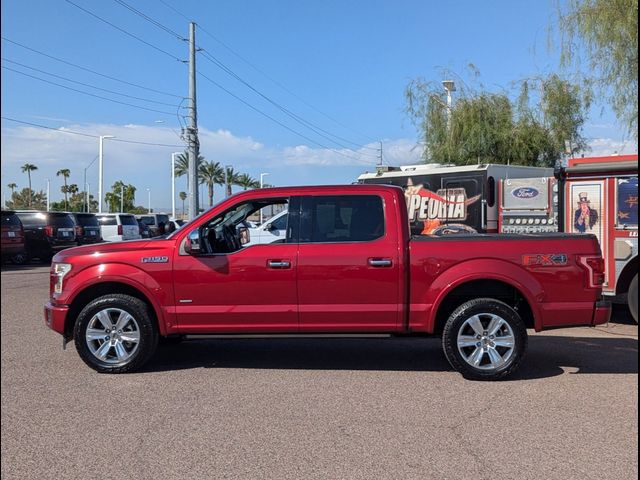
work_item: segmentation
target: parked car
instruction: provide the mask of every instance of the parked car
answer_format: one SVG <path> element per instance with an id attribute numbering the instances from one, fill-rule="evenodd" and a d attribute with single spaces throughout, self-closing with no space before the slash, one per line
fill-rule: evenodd
<path id="1" fill-rule="evenodd" d="M 249 223 L 245 220 L 245 225 L 249 225 L 250 242 L 245 246 L 273 243 L 279 241 L 284 241 L 286 233 L 288 216 L 288 211 L 284 210 L 266 221 L 261 225 L 254 228 L 250 227 Z"/>
<path id="2" fill-rule="evenodd" d="M 21 221 L 14 211 L 3 210 L 1 213 L 1 253 L 3 262 L 9 259 L 16 264 L 21 264 L 25 263 L 27 259 L 23 227 Z"/>
<path id="3" fill-rule="evenodd" d="M 141 238 L 146 239 L 151 238 L 151 232 L 148 226 L 139 219 L 136 219 L 137 222 L 139 227 L 139 231 Z"/>
<path id="4" fill-rule="evenodd" d="M 137 215 L 136 218 L 144 223 L 149 227 L 152 237 L 155 237 L 163 235 L 167 233 L 167 228 L 169 225 L 169 215 L 165 214 L 160 214 L 150 213 L 152 214 Z"/>
<path id="5" fill-rule="evenodd" d="M 104 213 L 96 215 L 101 229 L 101 235 L 104 241 L 109 242 L 114 242 L 128 240 L 134 240 L 142 238 L 140 234 L 138 222 L 133 214 L 121 213 Z"/>
<path id="6" fill-rule="evenodd" d="M 80 245 L 99 243 L 103 241 L 99 222 L 95 214 L 91 213 L 71 213 L 76 223 L 75 231 L 76 229 L 76 234 L 77 244 Z"/>
<path id="7" fill-rule="evenodd" d="M 421 338 L 426 335 L 440 335 L 444 352 L 452 367 L 468 379 L 499 380 L 518 370 L 527 349 L 527 327 L 538 331 L 561 327 L 594 326 L 608 322 L 612 304 L 601 300 L 605 264 L 596 236 L 563 234 L 411 236 L 403 189 L 385 185 L 351 185 L 331 187 L 291 187 L 241 192 L 226 199 L 165 239 L 121 245 L 83 246 L 57 254 L 51 269 L 50 300 L 44 307 L 45 324 L 63 336 L 63 342 L 74 339 L 78 354 L 89 367 L 103 373 L 124 373 L 138 369 L 153 356 L 159 339 L 180 335 L 318 333 L 382 334 Z M 269 204 L 292 205 L 285 242 L 248 246 L 242 244 L 243 220 Z"/>
<path id="8" fill-rule="evenodd" d="M 75 222 L 71 214 L 67 212 L 53 212 L 31 211 L 15 211 L 23 226 L 25 239 L 26 250 L 28 258 L 38 258 L 44 262 L 48 262 L 55 253 L 63 249 L 77 246 L 75 227 Z"/>

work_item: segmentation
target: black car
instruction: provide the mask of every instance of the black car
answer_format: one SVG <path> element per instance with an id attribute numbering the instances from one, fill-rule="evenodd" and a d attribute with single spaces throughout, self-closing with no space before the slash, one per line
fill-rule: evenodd
<path id="1" fill-rule="evenodd" d="M 23 226 L 27 255 L 29 258 L 36 257 L 45 262 L 50 261 L 54 254 L 63 249 L 76 246 L 76 241 L 75 222 L 71 214 L 64 212 L 19 211 L 15 214 L 17 214 Z"/>
<path id="2" fill-rule="evenodd" d="M 139 227 L 139 231 L 141 238 L 151 238 L 151 231 L 148 225 L 143 222 L 139 219 L 136 219 Z"/>
<path id="3" fill-rule="evenodd" d="M 149 227 L 151 233 L 151 237 L 160 236 L 170 232 L 166 231 L 169 226 L 169 216 L 166 214 L 158 214 L 150 213 L 152 214 L 137 215 L 136 218 L 141 221 Z"/>
<path id="4" fill-rule="evenodd" d="M 96 215 L 92 213 L 72 213 L 76 225 L 75 227 L 77 244 L 81 245 L 98 243 L 103 241 L 101 234 L 101 228 Z"/>
<path id="5" fill-rule="evenodd" d="M 26 262 L 27 258 L 25 249 L 24 232 L 20 220 L 14 211 L 1 210 L 1 245 L 2 261 L 9 259 L 16 264 L 21 264 Z"/>

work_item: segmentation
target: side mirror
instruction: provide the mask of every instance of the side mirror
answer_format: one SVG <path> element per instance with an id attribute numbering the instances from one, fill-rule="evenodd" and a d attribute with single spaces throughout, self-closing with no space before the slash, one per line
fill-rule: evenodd
<path id="1" fill-rule="evenodd" d="M 239 238 L 240 242 L 241 245 L 245 245 L 249 243 L 250 241 L 250 233 L 248 228 L 246 227 L 238 227 L 237 231 L 238 231 Z"/>
<path id="2" fill-rule="evenodd" d="M 201 245 L 200 240 L 199 229 L 193 229 L 188 235 L 184 247 L 185 252 L 190 255 L 196 256 L 201 253 Z"/>

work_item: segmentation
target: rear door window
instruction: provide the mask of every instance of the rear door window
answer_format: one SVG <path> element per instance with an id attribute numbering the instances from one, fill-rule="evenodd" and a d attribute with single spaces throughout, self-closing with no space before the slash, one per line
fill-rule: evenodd
<path id="1" fill-rule="evenodd" d="M 136 218 L 132 215 L 120 215 L 120 221 L 122 225 L 131 225 L 138 226 L 138 224 Z"/>
<path id="2" fill-rule="evenodd" d="M 143 217 L 139 217 L 139 220 L 146 225 L 151 226 L 152 226 L 155 224 L 155 220 L 153 216 L 141 216 Z"/>
<path id="3" fill-rule="evenodd" d="M 16 214 L 12 213 L 2 212 L 2 218 L 1 222 L 2 226 L 17 227 L 21 226 L 21 224 L 20 220 Z"/>
<path id="4" fill-rule="evenodd" d="M 383 236 L 385 231 L 383 203 L 381 197 L 373 195 L 355 195 L 351 196 L 328 196 L 308 197 L 304 199 L 301 241 L 324 243 L 372 241 Z"/>
<path id="5" fill-rule="evenodd" d="M 21 221 L 24 227 L 45 227 L 47 218 L 45 213 L 37 212 L 35 213 L 21 213 L 17 214 Z"/>
<path id="6" fill-rule="evenodd" d="M 98 216 L 97 218 L 100 225 L 107 226 L 112 226 L 117 225 L 117 220 L 115 216 Z"/>
<path id="7" fill-rule="evenodd" d="M 70 214 L 56 213 L 49 213 L 49 223 L 54 226 L 60 228 L 71 228 L 75 227 L 75 222 Z"/>
<path id="8" fill-rule="evenodd" d="M 169 222 L 169 218 L 168 215 L 159 215 L 157 216 L 158 222 L 158 224 L 167 223 Z"/>
<path id="9" fill-rule="evenodd" d="M 84 227 L 96 227 L 100 225 L 96 216 L 91 214 L 87 214 L 89 215 L 76 215 L 77 220 L 79 224 L 80 225 Z"/>

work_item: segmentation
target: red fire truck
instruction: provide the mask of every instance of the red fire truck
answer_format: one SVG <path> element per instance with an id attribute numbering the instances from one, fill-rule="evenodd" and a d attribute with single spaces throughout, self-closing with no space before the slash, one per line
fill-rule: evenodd
<path id="1" fill-rule="evenodd" d="M 499 191 L 499 232 L 504 233 L 524 233 L 540 231 L 534 227 L 555 215 L 558 221 L 551 224 L 558 230 L 573 233 L 588 233 L 597 236 L 601 246 L 606 268 L 606 276 L 603 293 L 629 305 L 629 309 L 636 322 L 638 315 L 638 154 L 569 159 L 567 167 L 556 170 L 555 177 L 511 180 L 502 180 Z"/>

